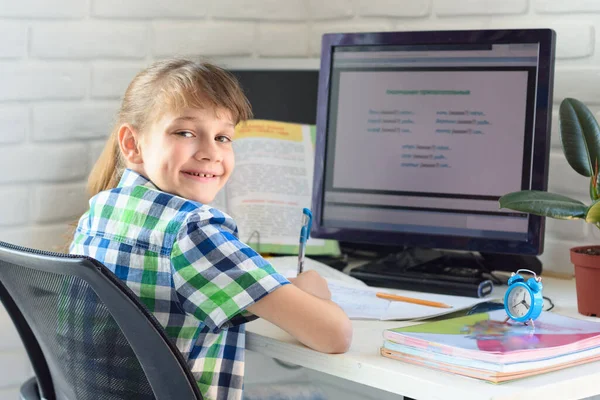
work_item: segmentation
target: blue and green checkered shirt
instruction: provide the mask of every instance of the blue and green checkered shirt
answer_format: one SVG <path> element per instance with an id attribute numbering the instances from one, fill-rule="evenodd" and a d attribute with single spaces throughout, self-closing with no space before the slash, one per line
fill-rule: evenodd
<path id="1" fill-rule="evenodd" d="M 126 170 L 117 188 L 101 192 L 90 200 L 90 209 L 80 219 L 69 253 L 89 256 L 103 263 L 134 292 L 154 315 L 186 359 L 205 398 L 214 399 L 241 399 L 244 370 L 245 323 L 253 318 L 245 309 L 271 291 L 289 282 L 251 248 L 239 241 L 235 222 L 229 216 L 214 208 L 161 191 L 146 178 L 131 170 Z"/>

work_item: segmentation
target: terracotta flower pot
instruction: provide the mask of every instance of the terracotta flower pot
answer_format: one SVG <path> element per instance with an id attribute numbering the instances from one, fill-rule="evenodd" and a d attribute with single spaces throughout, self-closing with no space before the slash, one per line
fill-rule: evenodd
<path id="1" fill-rule="evenodd" d="M 588 316 L 600 317 L 600 246 L 582 246 L 570 248 L 570 257 L 575 268 L 576 290 L 579 313 Z M 599 254 L 590 254 L 580 251 L 586 251 Z"/>

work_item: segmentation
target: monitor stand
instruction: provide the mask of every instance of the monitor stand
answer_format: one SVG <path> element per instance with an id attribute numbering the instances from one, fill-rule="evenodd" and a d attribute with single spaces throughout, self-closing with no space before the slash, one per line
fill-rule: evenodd
<path id="1" fill-rule="evenodd" d="M 492 292 L 494 279 L 490 272 L 499 270 L 513 272 L 521 268 L 529 269 L 537 274 L 541 274 L 541 264 L 536 257 L 487 253 L 455 252 L 416 248 L 407 248 L 399 252 L 392 253 L 387 256 L 352 269 L 350 275 L 372 286 L 384 287 L 436 293 L 474 297 L 483 297 Z"/>

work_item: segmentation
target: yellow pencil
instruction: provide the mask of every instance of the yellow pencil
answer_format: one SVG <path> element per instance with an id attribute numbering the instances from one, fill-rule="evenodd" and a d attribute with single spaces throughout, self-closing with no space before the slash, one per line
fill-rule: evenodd
<path id="1" fill-rule="evenodd" d="M 443 303 L 437 302 L 418 299 L 406 297 L 387 293 L 379 292 L 375 294 L 379 298 L 396 301 L 400 301 L 417 304 L 434 307 L 443 308 L 452 308 L 452 306 Z"/>

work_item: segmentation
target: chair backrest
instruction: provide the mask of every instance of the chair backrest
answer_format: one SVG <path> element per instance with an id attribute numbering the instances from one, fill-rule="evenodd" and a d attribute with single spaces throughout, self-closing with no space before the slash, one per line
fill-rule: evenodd
<path id="1" fill-rule="evenodd" d="M 48 400 L 75 399 L 79 400 L 156 399 L 203 399 L 194 378 L 177 348 L 168 338 L 160 324 L 131 291 L 109 270 L 99 262 L 88 257 L 46 252 L 13 245 L 0 241 L 0 298 L 12 319 L 23 341 L 35 372 L 42 397 Z"/>

